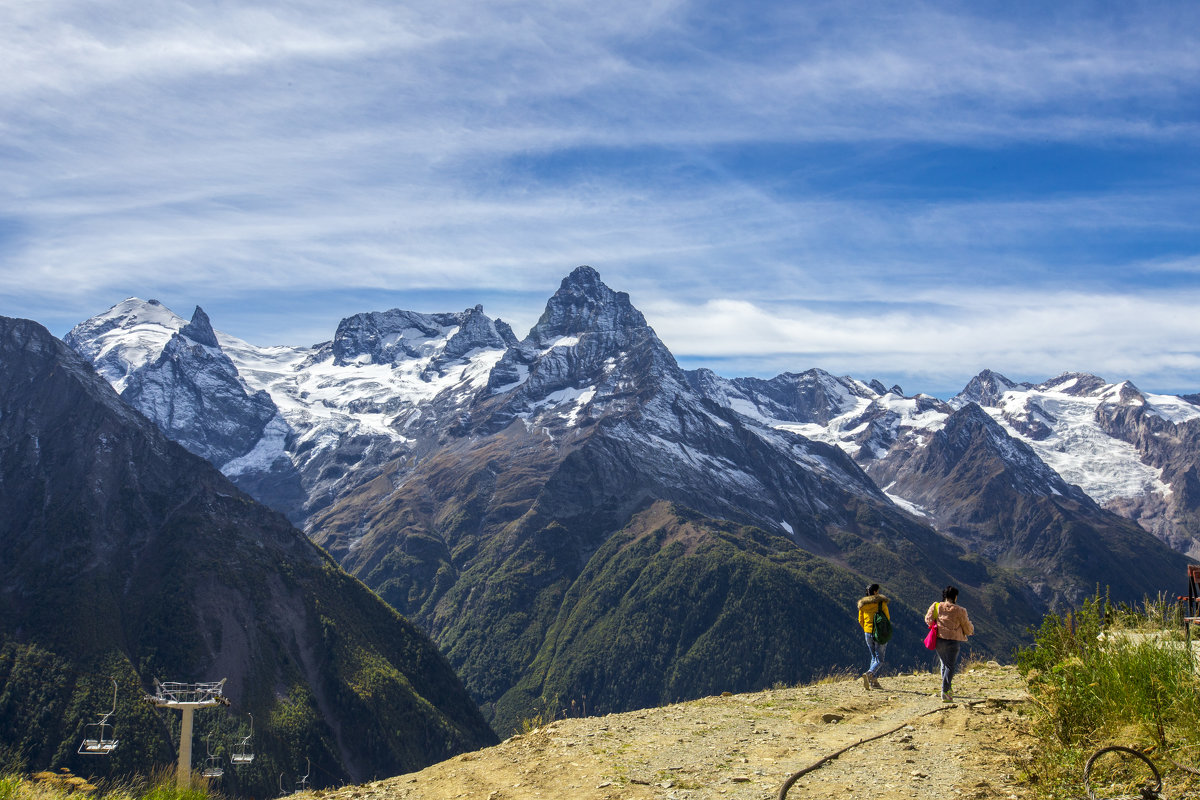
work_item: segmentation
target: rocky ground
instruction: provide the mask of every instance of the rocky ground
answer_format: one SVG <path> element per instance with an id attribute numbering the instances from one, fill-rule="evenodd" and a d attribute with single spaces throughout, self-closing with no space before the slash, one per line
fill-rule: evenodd
<path id="1" fill-rule="evenodd" d="M 363 785 L 309 793 L 324 800 L 398 800 L 570 798 L 574 800 L 699 800 L 707 798 L 774 799 L 793 774 L 836 755 L 794 781 L 785 797 L 857 800 L 915 800 L 953 798 L 1026 798 L 1035 794 L 1018 783 L 1017 774 L 1033 747 L 1022 713 L 1027 694 L 1015 669 L 992 663 L 968 667 L 955 681 L 956 703 L 943 704 L 937 694 L 939 677 L 926 673 L 883 678 L 883 690 L 866 690 L 860 681 L 844 679 L 807 686 L 708 698 L 665 707 L 590 718 L 563 719 L 481 751 L 464 754 L 421 771 Z"/>

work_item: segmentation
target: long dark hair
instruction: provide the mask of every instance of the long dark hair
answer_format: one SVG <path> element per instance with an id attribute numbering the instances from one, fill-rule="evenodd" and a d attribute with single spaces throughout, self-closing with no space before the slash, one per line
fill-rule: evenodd
<path id="1" fill-rule="evenodd" d="M 955 603 L 958 595 L 958 589 L 951 585 L 945 588 L 942 593 L 943 600 Z"/>

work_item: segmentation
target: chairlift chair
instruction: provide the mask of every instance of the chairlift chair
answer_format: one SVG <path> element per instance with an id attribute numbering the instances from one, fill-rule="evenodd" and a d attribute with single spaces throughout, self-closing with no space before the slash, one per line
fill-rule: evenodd
<path id="1" fill-rule="evenodd" d="M 240 743 L 235 746 L 234 750 L 230 755 L 230 761 L 236 767 L 250 764 L 254 758 L 254 754 L 251 750 L 249 744 L 251 738 L 253 734 L 253 718 L 250 714 L 250 733 L 242 739 Z"/>
<path id="2" fill-rule="evenodd" d="M 201 773 L 204 778 L 219 778 L 223 776 L 224 772 L 219 757 L 211 752 L 209 741 L 210 737 L 206 737 L 206 750 L 208 755 Z"/>
<path id="3" fill-rule="evenodd" d="M 311 773 L 311 761 L 306 756 L 307 773 L 298 780 L 295 792 L 305 791 L 308 787 L 308 779 Z"/>
<path id="4" fill-rule="evenodd" d="M 298 779 L 296 787 L 290 793 L 283 789 L 282 781 L 283 773 L 279 774 L 279 783 L 280 797 L 298 793 L 307 790 L 308 786 L 308 779 L 311 772 L 311 761 L 306 757 L 307 768 L 308 770 L 305 775 Z"/>
<path id="5" fill-rule="evenodd" d="M 77 751 L 78 754 L 93 755 L 108 755 L 117 747 L 119 742 L 115 737 L 115 732 L 113 726 L 107 722 L 116 709 L 117 682 L 113 678 L 114 694 L 112 710 L 107 713 L 96 723 L 91 723 L 85 726 L 84 737 Z"/>

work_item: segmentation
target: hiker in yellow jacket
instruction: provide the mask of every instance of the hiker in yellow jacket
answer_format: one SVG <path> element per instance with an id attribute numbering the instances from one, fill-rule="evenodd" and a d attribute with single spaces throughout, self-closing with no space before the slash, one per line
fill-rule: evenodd
<path id="1" fill-rule="evenodd" d="M 879 593 L 880 585 L 873 582 L 867 589 L 867 595 L 858 601 L 858 621 L 864 632 L 866 644 L 870 653 L 871 659 L 869 668 L 862 676 L 864 689 L 882 689 L 877 677 L 883 663 L 886 645 L 875 640 L 874 635 L 874 616 L 880 610 L 890 622 L 888 599 Z"/>

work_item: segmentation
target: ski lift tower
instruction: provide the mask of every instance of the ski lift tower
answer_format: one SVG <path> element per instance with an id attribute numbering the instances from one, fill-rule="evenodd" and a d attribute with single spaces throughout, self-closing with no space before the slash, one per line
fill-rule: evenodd
<path id="1" fill-rule="evenodd" d="M 156 694 L 146 696 L 147 701 L 156 707 L 178 709 L 182 714 L 182 728 L 180 738 L 177 771 L 177 786 L 184 789 L 190 788 L 191 780 L 191 763 L 193 716 L 195 710 L 229 704 L 229 700 L 222 694 L 225 678 L 218 682 L 200 683 L 165 682 L 156 681 Z"/>

